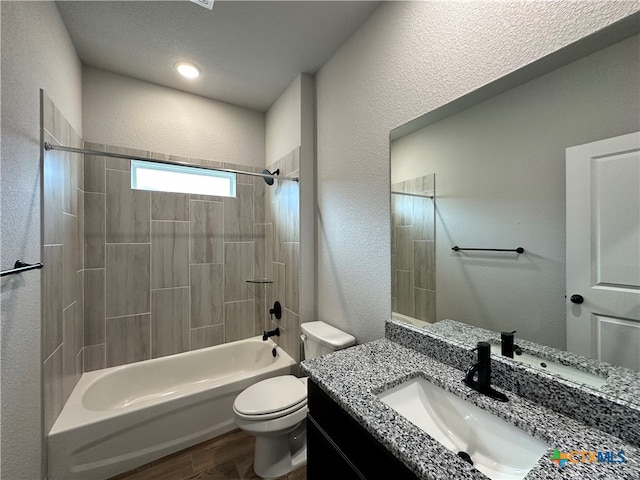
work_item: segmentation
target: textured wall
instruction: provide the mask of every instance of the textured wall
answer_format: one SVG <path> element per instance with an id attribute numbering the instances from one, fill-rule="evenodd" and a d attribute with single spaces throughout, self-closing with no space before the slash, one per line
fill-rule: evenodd
<path id="1" fill-rule="evenodd" d="M 18 259 L 28 262 L 41 261 L 40 132 L 40 109 L 39 88 L 45 90 L 77 132 L 81 134 L 81 66 L 53 2 L 1 2 L 2 123 L 1 206 L 1 269 L 8 268 Z M 1 349 L 2 380 L 1 389 L 1 469 L 3 478 L 34 480 L 43 476 L 43 443 L 41 397 L 41 307 L 40 295 L 42 271 L 33 271 L 2 278 Z"/>
<path id="2" fill-rule="evenodd" d="M 167 88 L 104 71 L 85 67 L 83 71 L 82 88 L 84 140 L 92 142 L 115 145 L 190 157 L 210 159 L 215 161 L 261 167 L 265 166 L 265 114 Z"/>
<path id="3" fill-rule="evenodd" d="M 436 243 L 437 319 L 450 318 L 496 331 L 517 330 L 519 337 L 558 348 L 565 349 L 565 151 L 567 147 L 640 130 L 640 38 L 636 35 L 433 124 L 392 143 L 392 176 L 435 172 L 438 183 Z M 451 254 L 452 245 L 472 247 L 506 248 L 525 247 L 525 255 L 479 253 Z"/>
<path id="4" fill-rule="evenodd" d="M 389 134 L 390 130 L 609 24 L 637 10 L 637 2 L 525 2 L 519 1 L 435 2 L 389 2 L 382 5 L 317 74 L 318 144 L 318 318 L 353 333 L 361 343 L 384 335 L 383 326 L 391 308 L 390 266 L 389 163 Z"/>
<path id="5" fill-rule="evenodd" d="M 301 99 L 302 77 L 300 74 L 280 96 L 269 109 L 266 114 L 265 125 L 265 134 L 266 164 L 271 165 L 290 152 L 301 145 Z"/>

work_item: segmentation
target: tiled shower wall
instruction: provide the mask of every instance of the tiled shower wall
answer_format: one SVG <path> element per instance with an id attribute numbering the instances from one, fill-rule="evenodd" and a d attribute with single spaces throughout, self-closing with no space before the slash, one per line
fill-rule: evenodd
<path id="1" fill-rule="evenodd" d="M 42 331 L 42 349 L 44 396 L 44 415 L 45 431 L 49 431 L 82 373 L 83 323 L 83 200 L 83 175 L 81 155 L 57 151 L 44 151 L 42 165 L 42 264 L 42 304 L 43 308 Z M 82 140 L 47 96 L 41 90 L 41 111 L 42 139 L 52 144 L 81 147 Z"/>
<path id="2" fill-rule="evenodd" d="M 265 182 L 261 177 L 238 175 L 237 198 L 141 191 L 130 189 L 130 161 L 105 157 L 85 155 L 85 241 L 84 370 L 88 371 L 183 352 L 249 337 L 261 333 L 265 325 L 265 286 L 246 283 L 247 279 L 266 277 L 264 204 Z M 244 170 L 249 167 L 84 142 L 87 149 Z"/>
<path id="3" fill-rule="evenodd" d="M 417 195 L 422 195 L 426 197 L 398 194 L 392 194 L 392 288 L 392 311 L 431 323 L 435 320 L 435 200 L 425 196 L 435 197 L 435 174 L 428 175 L 392 184 L 391 191 Z"/>
<path id="4" fill-rule="evenodd" d="M 300 254 L 299 225 L 300 221 L 299 194 L 300 184 L 292 181 L 277 181 L 273 186 L 267 188 L 265 197 L 266 207 L 267 268 L 268 276 L 274 283 L 267 286 L 267 308 L 271 308 L 276 300 L 281 303 L 283 311 L 281 320 L 276 320 L 275 315 L 271 320 L 271 328 L 279 327 L 281 331 L 280 337 L 276 339 L 277 343 L 298 362 L 301 357 L 299 291 Z M 279 168 L 281 176 L 299 177 L 300 147 L 296 149 L 267 167 L 272 172 Z"/>

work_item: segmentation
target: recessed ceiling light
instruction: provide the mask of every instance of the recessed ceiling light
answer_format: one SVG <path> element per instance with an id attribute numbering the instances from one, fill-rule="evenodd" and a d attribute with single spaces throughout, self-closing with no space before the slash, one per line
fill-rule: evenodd
<path id="1" fill-rule="evenodd" d="M 187 78 L 192 78 L 190 79 L 196 78 L 200 76 L 201 72 L 198 66 L 194 64 L 189 62 L 182 61 L 175 64 L 176 70 L 183 76 Z"/>

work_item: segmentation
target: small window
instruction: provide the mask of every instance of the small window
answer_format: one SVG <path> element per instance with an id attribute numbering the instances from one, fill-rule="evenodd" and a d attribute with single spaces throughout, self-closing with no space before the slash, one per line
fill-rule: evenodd
<path id="1" fill-rule="evenodd" d="M 236 173 L 210 170 L 201 168 L 149 162 L 147 161 L 131 160 L 131 188 L 134 189 L 167 192 L 197 194 L 230 197 L 236 197 Z"/>

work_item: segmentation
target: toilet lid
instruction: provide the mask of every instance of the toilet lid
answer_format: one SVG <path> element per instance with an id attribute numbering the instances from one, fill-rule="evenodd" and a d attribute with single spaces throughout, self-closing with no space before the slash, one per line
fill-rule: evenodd
<path id="1" fill-rule="evenodd" d="M 237 412 L 246 415 L 264 415 L 288 409 L 306 400 L 307 394 L 306 382 L 304 382 L 292 375 L 286 375 L 271 378 L 261 381 L 249 387 L 239 394 L 234 403 L 234 407 Z"/>

